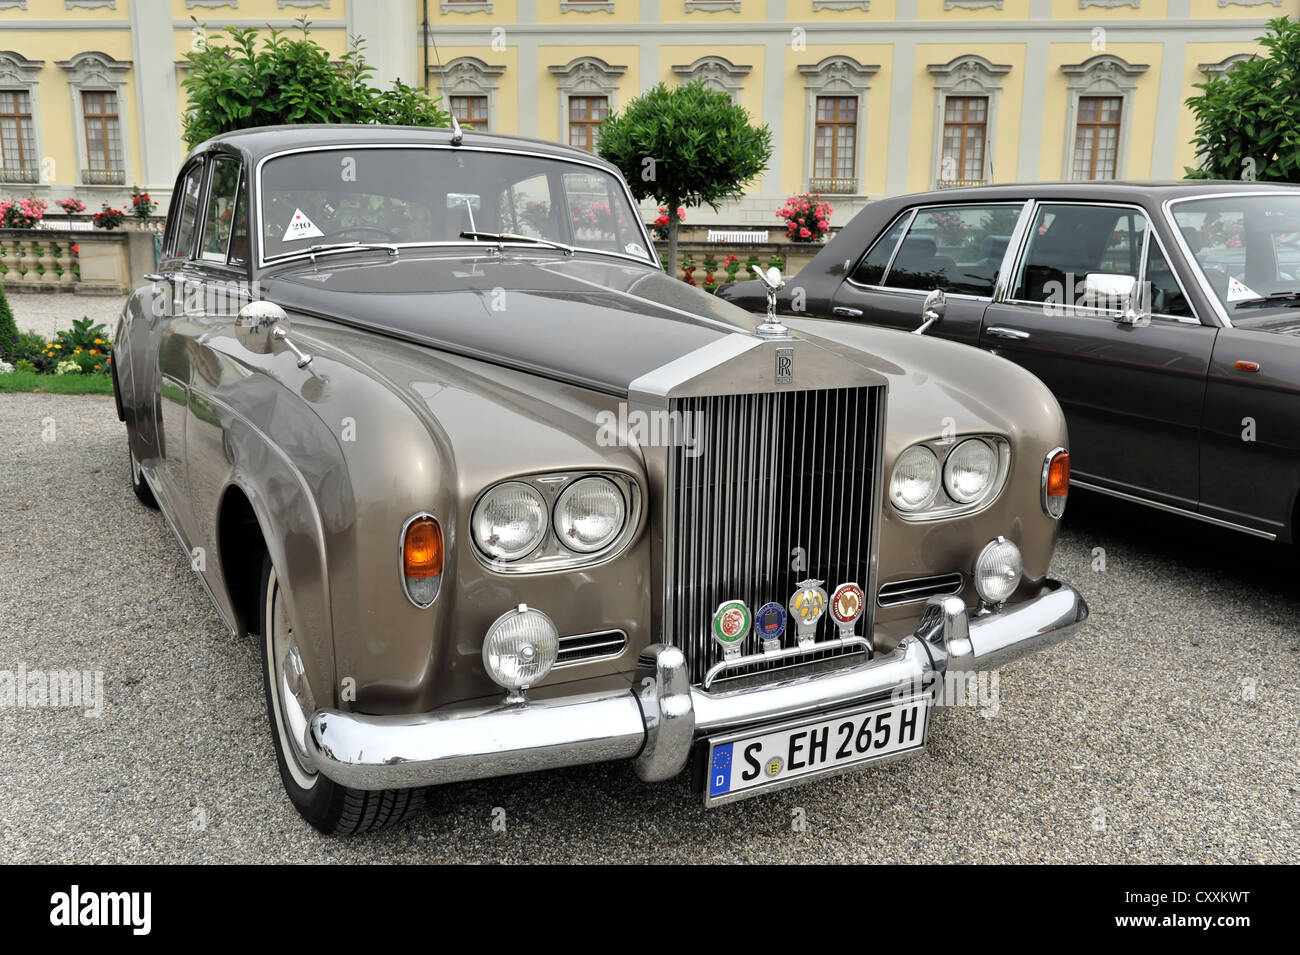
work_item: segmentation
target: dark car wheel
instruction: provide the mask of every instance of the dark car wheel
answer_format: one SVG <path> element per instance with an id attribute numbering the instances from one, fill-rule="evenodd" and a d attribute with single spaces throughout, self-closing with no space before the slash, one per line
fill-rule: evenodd
<path id="1" fill-rule="evenodd" d="M 284 787 L 293 805 L 313 827 L 326 834 L 354 834 L 383 828 L 400 823 L 423 810 L 427 789 L 368 791 L 347 788 L 323 776 L 306 765 L 298 743 L 307 717 L 287 689 L 297 677 L 291 674 L 287 682 L 284 670 L 285 659 L 296 660 L 297 648 L 287 606 L 274 568 L 268 556 L 264 559 L 261 576 L 260 627 L 264 685 L 277 763 Z"/>
<path id="2" fill-rule="evenodd" d="M 144 477 L 131 445 L 131 440 L 128 432 L 129 473 L 134 494 L 141 503 L 150 508 L 157 509 L 158 505 L 156 500 Z"/>

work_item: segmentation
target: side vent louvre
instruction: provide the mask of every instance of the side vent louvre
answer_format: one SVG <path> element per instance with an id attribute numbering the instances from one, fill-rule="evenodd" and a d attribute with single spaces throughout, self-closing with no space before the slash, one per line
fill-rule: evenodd
<path id="1" fill-rule="evenodd" d="M 628 641 L 627 634 L 621 630 L 613 630 L 577 635 L 560 637 L 556 667 L 620 655 L 626 648 Z"/>
<path id="2" fill-rule="evenodd" d="M 963 589 L 963 574 L 954 572 L 947 574 L 922 577 L 886 583 L 879 588 L 877 602 L 879 606 L 886 607 L 923 601 L 933 596 L 956 594 Z"/>

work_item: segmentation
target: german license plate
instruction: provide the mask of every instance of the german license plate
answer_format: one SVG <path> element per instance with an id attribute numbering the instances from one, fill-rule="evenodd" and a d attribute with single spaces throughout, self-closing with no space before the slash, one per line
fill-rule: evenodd
<path id="1" fill-rule="evenodd" d="M 704 790 L 705 806 L 714 806 L 744 798 L 768 789 L 783 788 L 911 750 L 923 748 L 928 727 L 928 696 L 922 695 L 900 702 L 879 703 L 848 709 L 836 713 L 747 730 L 709 739 L 707 745 L 708 776 Z"/>

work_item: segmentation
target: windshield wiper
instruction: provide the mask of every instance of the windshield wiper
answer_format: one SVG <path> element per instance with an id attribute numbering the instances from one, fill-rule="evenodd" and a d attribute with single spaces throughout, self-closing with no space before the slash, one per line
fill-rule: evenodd
<path id="1" fill-rule="evenodd" d="M 548 239 L 509 233 L 497 233 L 474 231 L 462 231 L 459 237 L 468 239 L 494 241 L 499 243 L 510 242 L 522 242 L 543 245 L 563 251 L 567 255 L 573 255 L 575 251 L 574 247 Z"/>
<path id="2" fill-rule="evenodd" d="M 400 252 L 397 245 L 386 243 L 364 243 L 357 240 L 348 242 L 317 244 L 298 251 L 310 254 L 313 262 L 317 254 L 344 251 L 360 251 L 383 250 L 396 257 Z"/>
<path id="3" fill-rule="evenodd" d="M 1260 298 L 1232 303 L 1235 308 L 1273 306 L 1285 303 L 1300 305 L 1300 289 L 1272 293 Z"/>

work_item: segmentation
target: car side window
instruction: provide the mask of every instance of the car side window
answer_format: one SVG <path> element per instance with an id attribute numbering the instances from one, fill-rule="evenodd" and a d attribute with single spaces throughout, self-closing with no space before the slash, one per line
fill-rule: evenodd
<path id="1" fill-rule="evenodd" d="M 228 157 L 218 157 L 213 164 L 212 182 L 209 191 L 200 257 L 205 261 L 222 263 L 226 261 L 235 216 L 241 165 L 238 160 Z"/>
<path id="2" fill-rule="evenodd" d="M 1102 272 L 1131 275 L 1136 278 L 1140 273 L 1147 221 L 1141 210 L 1126 207 L 1085 204 L 1043 204 L 1036 212 L 1012 297 L 1020 301 L 1053 303 L 1064 306 L 1078 305 L 1087 273 Z"/>
<path id="3" fill-rule="evenodd" d="M 168 254 L 178 257 L 187 258 L 192 257 L 199 218 L 199 204 L 204 166 L 202 162 L 196 162 L 185 175 L 181 184 L 176 211 L 178 217 L 171 243 L 168 248 Z"/>
<path id="4" fill-rule="evenodd" d="M 908 215 L 904 214 L 893 223 L 883 236 L 878 239 L 863 258 L 852 274 L 851 279 L 858 284 L 879 286 L 908 220 Z"/>
<path id="5" fill-rule="evenodd" d="M 1184 294 L 1158 242 L 1153 240 L 1149 243 L 1146 273 L 1146 291 L 1150 299 L 1148 305 L 1154 317 L 1167 316 L 1178 318 L 1195 319 L 1195 314 Z"/>
<path id="6" fill-rule="evenodd" d="M 907 229 L 883 283 L 885 287 L 928 291 L 934 290 L 980 297 L 991 297 L 1002 260 L 1022 208 L 1019 204 L 942 206 L 918 210 Z"/>

